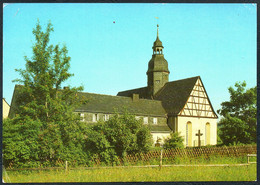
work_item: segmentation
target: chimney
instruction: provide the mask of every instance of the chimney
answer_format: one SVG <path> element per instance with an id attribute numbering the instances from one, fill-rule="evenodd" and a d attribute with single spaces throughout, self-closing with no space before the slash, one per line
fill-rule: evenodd
<path id="1" fill-rule="evenodd" d="M 139 101 L 139 94 L 132 94 L 132 98 L 133 102 L 135 102 Z"/>

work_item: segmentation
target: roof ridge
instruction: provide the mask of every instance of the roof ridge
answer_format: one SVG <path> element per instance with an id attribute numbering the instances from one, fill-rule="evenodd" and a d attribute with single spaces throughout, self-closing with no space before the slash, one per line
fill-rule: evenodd
<path id="1" fill-rule="evenodd" d="M 104 94 L 93 93 L 87 92 L 79 92 L 77 93 L 89 94 L 98 95 L 111 96 L 116 97 L 116 95 L 112 95 Z"/>
<path id="2" fill-rule="evenodd" d="M 137 88 L 128 90 L 120 91 L 117 93 L 122 92 L 123 92 L 135 90 L 147 88 L 147 86 L 139 88 Z"/>
<path id="3" fill-rule="evenodd" d="M 131 97 L 120 96 L 114 95 L 100 94 L 95 93 L 83 92 L 79 92 L 77 93 L 87 94 L 98 95 L 103 96 L 107 96 L 119 98 L 132 99 Z M 141 100 L 147 101 L 151 101 L 162 102 L 159 100 L 155 100 L 149 99 L 141 98 L 139 100 L 143 101 Z"/>
<path id="4" fill-rule="evenodd" d="M 193 76 L 195 77 L 191 77 L 177 80 L 168 82 L 165 84 L 175 82 L 186 80 L 187 80 L 195 78 L 200 78 L 200 76 Z"/>

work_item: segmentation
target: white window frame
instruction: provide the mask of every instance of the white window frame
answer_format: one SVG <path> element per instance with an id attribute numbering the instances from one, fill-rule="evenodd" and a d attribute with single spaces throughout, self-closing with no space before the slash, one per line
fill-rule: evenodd
<path id="1" fill-rule="evenodd" d="M 148 124 L 148 117 L 144 117 L 143 120 L 144 124 Z"/>
<path id="2" fill-rule="evenodd" d="M 104 121 L 108 121 L 109 119 L 109 114 L 105 114 L 104 117 Z"/>
<path id="3" fill-rule="evenodd" d="M 153 124 L 158 124 L 158 118 L 153 118 Z"/>
<path id="4" fill-rule="evenodd" d="M 84 113 L 79 113 L 80 117 L 80 121 L 85 121 Z"/>
<path id="5" fill-rule="evenodd" d="M 94 113 L 93 116 L 93 122 L 97 122 L 99 119 L 99 115 L 96 113 Z"/>

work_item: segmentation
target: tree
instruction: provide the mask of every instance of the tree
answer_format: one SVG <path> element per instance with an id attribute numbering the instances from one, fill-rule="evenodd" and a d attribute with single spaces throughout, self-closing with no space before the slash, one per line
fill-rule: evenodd
<path id="1" fill-rule="evenodd" d="M 256 113 L 257 109 L 256 108 L 257 92 L 256 87 L 251 88 L 246 90 L 246 82 L 244 81 L 243 83 L 237 82 L 235 85 L 235 89 L 230 86 L 228 90 L 230 94 L 230 101 L 226 101 L 221 104 L 222 108 L 217 111 L 222 117 L 219 123 L 220 131 L 220 137 L 224 145 L 243 143 L 246 144 L 256 142 Z"/>
<path id="2" fill-rule="evenodd" d="M 21 79 L 14 80 L 14 82 L 18 82 L 22 84 L 18 100 L 18 104 L 20 105 L 18 114 L 23 115 L 27 115 L 34 119 L 38 119 L 45 123 L 56 121 L 62 121 L 65 119 L 75 119 L 72 113 L 78 102 L 80 97 L 76 96 L 77 92 L 83 90 L 83 87 L 73 88 L 66 88 L 61 92 L 61 84 L 65 81 L 74 74 L 69 73 L 70 64 L 69 62 L 71 57 L 67 56 L 68 51 L 65 44 L 61 49 L 59 45 L 54 46 L 49 44 L 50 34 L 53 30 L 53 25 L 49 22 L 45 32 L 43 31 L 38 20 L 35 29 L 32 30 L 36 41 L 32 48 L 33 50 L 33 55 L 30 60 L 26 55 L 25 58 L 26 64 L 24 69 L 15 69 L 21 75 Z"/>
<path id="3" fill-rule="evenodd" d="M 183 142 L 184 140 L 182 136 L 181 137 L 179 132 L 177 132 L 173 133 L 173 131 L 170 135 L 170 137 L 165 139 L 164 142 L 163 148 L 165 149 L 178 148 L 184 148 Z"/>
<path id="4" fill-rule="evenodd" d="M 86 143 L 86 147 L 90 150 L 92 154 L 98 154 L 102 161 L 108 162 L 112 162 L 117 157 L 123 157 L 127 155 L 127 154 L 131 154 L 141 152 L 145 152 L 149 151 L 152 145 L 152 136 L 149 128 L 140 121 L 135 119 L 135 116 L 125 113 L 122 115 L 116 114 L 107 121 L 105 122 L 100 122 L 97 124 L 92 126 L 88 131 Z"/>
<path id="5" fill-rule="evenodd" d="M 3 145 L 4 159 L 8 160 L 9 163 L 16 162 L 16 164 L 28 164 L 37 161 L 43 164 L 49 165 L 60 159 L 64 161 L 69 160 L 85 161 L 87 158 L 84 146 L 84 140 L 86 127 L 84 123 L 80 122 L 79 116 L 73 112 L 78 105 L 86 101 L 77 93 L 83 90 L 83 87 L 70 87 L 62 90 L 61 87 L 64 82 L 74 74 L 69 73 L 70 63 L 70 59 L 66 46 L 61 47 L 58 45 L 53 46 L 49 44 L 50 38 L 50 34 L 53 30 L 52 24 L 48 23 L 46 31 L 42 31 L 39 20 L 32 32 L 35 37 L 35 42 L 32 47 L 33 53 L 31 58 L 25 57 L 25 69 L 16 69 L 22 78 L 13 81 L 20 83 L 19 90 L 19 94 L 17 98 L 18 107 L 16 116 L 11 120 L 4 122 Z M 22 150 L 20 152 L 13 146 L 21 146 Z"/>

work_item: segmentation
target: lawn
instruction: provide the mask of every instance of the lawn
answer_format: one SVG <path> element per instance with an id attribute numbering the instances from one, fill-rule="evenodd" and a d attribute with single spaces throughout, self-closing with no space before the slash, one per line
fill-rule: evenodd
<path id="1" fill-rule="evenodd" d="M 163 167 L 160 169 L 159 167 L 137 168 L 130 167 L 122 168 L 108 168 L 90 169 L 88 170 L 84 169 L 70 170 L 66 172 L 64 170 L 20 171 L 6 171 L 9 178 L 12 183 L 39 182 L 138 182 L 161 181 L 255 181 L 257 177 L 256 168 L 256 164 L 251 164 L 248 166 L 185 166 Z M 6 175 L 3 173 L 4 180 L 6 181 Z"/>

